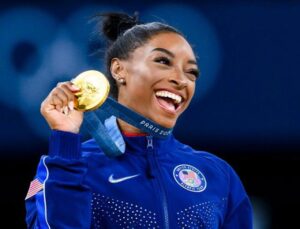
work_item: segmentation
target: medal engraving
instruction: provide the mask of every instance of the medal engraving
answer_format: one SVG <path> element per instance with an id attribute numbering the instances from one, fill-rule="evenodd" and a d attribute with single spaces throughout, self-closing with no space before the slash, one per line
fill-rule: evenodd
<path id="1" fill-rule="evenodd" d="M 100 72 L 94 70 L 90 70 L 81 73 L 71 82 L 81 89 L 79 92 L 75 93 L 76 98 L 74 102 L 75 109 L 82 111 L 89 111 L 94 110 L 100 107 L 105 101 L 108 96 L 110 88 L 109 82 L 104 75 Z"/>

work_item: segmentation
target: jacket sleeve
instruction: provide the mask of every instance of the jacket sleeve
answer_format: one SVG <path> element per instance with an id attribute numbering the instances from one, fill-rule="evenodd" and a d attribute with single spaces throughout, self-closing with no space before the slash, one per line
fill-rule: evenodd
<path id="1" fill-rule="evenodd" d="M 39 164 L 35 178 L 31 184 L 27 195 L 25 199 L 26 205 L 26 218 L 27 228 L 90 228 L 91 220 L 91 212 L 90 208 L 91 198 L 91 193 L 88 187 L 83 184 L 83 180 L 87 171 L 87 163 L 85 158 L 81 157 L 81 148 L 80 135 L 70 133 L 61 131 L 52 131 L 49 144 L 49 156 L 42 156 Z"/>
<path id="2" fill-rule="evenodd" d="M 222 228 L 225 229 L 233 229 L 231 228 L 240 229 L 252 229 L 253 225 L 252 206 L 240 179 L 233 169 L 230 166 L 230 178 L 229 191 L 227 207 L 227 214 L 226 212 L 224 223 Z"/>

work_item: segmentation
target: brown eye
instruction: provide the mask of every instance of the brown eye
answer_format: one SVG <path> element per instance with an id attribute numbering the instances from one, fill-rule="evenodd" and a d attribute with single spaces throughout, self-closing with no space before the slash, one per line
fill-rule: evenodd
<path id="1" fill-rule="evenodd" d="M 198 78 L 200 74 L 198 70 L 197 69 L 193 69 L 191 70 L 187 73 L 194 75 L 196 79 Z"/>
<path id="2" fill-rule="evenodd" d="M 157 57 L 159 58 L 155 58 L 154 61 L 158 63 L 166 65 L 170 65 L 171 61 L 166 57 Z"/>

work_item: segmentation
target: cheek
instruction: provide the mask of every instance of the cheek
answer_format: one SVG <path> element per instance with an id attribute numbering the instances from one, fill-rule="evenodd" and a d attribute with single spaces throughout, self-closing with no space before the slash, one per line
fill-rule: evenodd
<path id="1" fill-rule="evenodd" d="M 193 98 L 195 91 L 196 82 L 191 82 L 188 86 L 188 91 L 190 99 L 191 100 Z"/>
<path id="2" fill-rule="evenodd" d="M 126 93 L 126 97 L 132 101 L 130 102 L 138 103 L 145 102 L 153 92 L 151 88 L 150 82 L 148 80 L 144 75 L 140 74 L 133 74 L 135 75 L 131 75 L 130 78 L 127 83 Z"/>
<path id="3" fill-rule="evenodd" d="M 195 91 L 195 84 L 194 82 L 190 82 L 192 83 L 188 84 L 188 88 L 187 90 L 188 96 L 188 100 L 184 108 L 185 111 L 188 107 L 194 95 Z"/>
<path id="4" fill-rule="evenodd" d="M 128 74 L 128 79 L 127 84 L 130 89 L 131 92 L 137 93 L 141 95 L 149 93 L 150 90 L 151 92 L 151 88 L 153 83 L 153 79 L 152 75 L 153 75 L 145 66 L 141 65 L 139 66 L 135 66 L 130 73 L 129 71 Z"/>

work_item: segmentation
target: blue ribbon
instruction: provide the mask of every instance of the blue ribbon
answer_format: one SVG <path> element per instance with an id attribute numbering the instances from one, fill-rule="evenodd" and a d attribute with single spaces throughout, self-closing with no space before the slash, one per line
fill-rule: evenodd
<path id="1" fill-rule="evenodd" d="M 116 144 L 111 135 L 109 135 L 108 131 L 105 126 L 104 123 L 107 118 L 111 116 L 114 116 L 136 127 L 144 132 L 148 133 L 153 136 L 160 138 L 165 138 L 171 134 L 172 129 L 167 128 L 163 127 L 149 119 L 128 108 L 109 97 L 108 97 L 102 106 L 95 112 L 86 112 L 84 115 L 84 124 L 88 131 L 92 136 L 106 155 L 110 157 L 115 157 L 120 155 L 124 153 Z"/>

